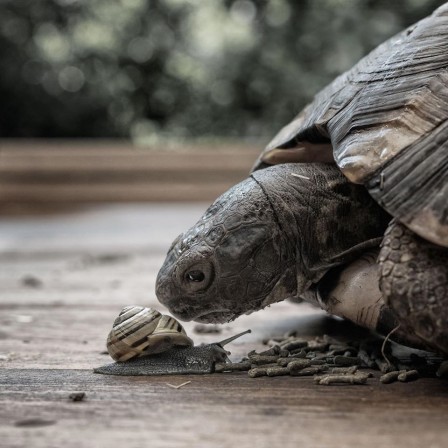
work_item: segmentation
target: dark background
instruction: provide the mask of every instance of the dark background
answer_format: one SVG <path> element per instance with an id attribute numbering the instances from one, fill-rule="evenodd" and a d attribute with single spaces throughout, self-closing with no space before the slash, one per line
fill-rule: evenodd
<path id="1" fill-rule="evenodd" d="M 149 145 L 166 141 L 214 137 L 230 139 L 260 139 L 271 136 L 294 116 L 313 95 L 336 76 L 347 69 L 374 47 L 403 28 L 431 13 L 444 0 L 270 0 L 84 0 L 0 0 L 0 137 L 45 138 L 118 137 Z"/>

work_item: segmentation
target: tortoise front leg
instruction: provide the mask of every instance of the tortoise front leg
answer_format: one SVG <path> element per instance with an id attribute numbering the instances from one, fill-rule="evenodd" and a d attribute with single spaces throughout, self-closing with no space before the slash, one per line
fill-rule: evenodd
<path id="1" fill-rule="evenodd" d="M 378 267 L 376 261 L 378 250 L 373 250 L 364 254 L 358 259 L 343 268 L 335 269 L 329 272 L 318 284 L 318 299 L 322 308 L 332 314 L 348 319 L 357 324 L 371 330 L 376 330 L 378 325 L 378 321 L 385 305 L 378 283 Z"/>
<path id="2" fill-rule="evenodd" d="M 319 283 L 313 294 L 321 308 L 331 314 L 345 318 L 361 326 L 384 335 L 388 334 L 399 325 L 394 312 L 386 304 L 379 286 L 379 268 L 377 260 L 379 248 L 368 252 L 353 262 L 343 267 L 334 269 L 327 273 Z M 423 348 L 422 343 L 412 332 L 400 327 L 390 337 L 397 342 L 417 348 Z M 312 297 L 304 297 L 308 300 Z"/>
<path id="3" fill-rule="evenodd" d="M 379 258 L 380 287 L 386 303 L 395 313 L 402 329 L 408 333 L 413 333 L 423 341 L 429 349 L 448 354 L 448 249 L 429 242 L 423 239 L 398 222 L 394 220 L 389 226 L 385 234 Z"/>

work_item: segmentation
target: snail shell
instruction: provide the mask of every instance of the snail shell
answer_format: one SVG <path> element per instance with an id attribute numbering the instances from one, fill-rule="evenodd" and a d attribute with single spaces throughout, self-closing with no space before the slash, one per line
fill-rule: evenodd
<path id="1" fill-rule="evenodd" d="M 113 327 L 108 336 L 107 341 L 107 349 L 110 355 L 115 361 L 122 362 L 141 356 L 152 354 L 160 353 L 170 349 L 175 346 L 193 346 L 193 342 L 186 334 L 181 324 L 176 320 L 170 316 L 164 315 L 153 309 L 139 306 L 126 306 L 120 313 L 113 323 Z"/>

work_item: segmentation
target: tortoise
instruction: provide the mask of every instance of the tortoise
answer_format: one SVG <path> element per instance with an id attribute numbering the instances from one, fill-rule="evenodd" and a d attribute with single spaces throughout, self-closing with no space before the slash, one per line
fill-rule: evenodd
<path id="1" fill-rule="evenodd" d="M 219 197 L 193 227 L 175 239 L 158 274 L 156 289 L 158 299 L 179 319 L 211 323 L 222 323 L 288 298 L 302 299 L 316 304 L 328 312 L 384 334 L 394 331 L 393 339 L 410 346 L 448 354 L 448 6 L 447 2 L 431 15 L 386 41 L 316 95 L 311 103 L 280 131 L 258 158 L 249 177 Z"/>

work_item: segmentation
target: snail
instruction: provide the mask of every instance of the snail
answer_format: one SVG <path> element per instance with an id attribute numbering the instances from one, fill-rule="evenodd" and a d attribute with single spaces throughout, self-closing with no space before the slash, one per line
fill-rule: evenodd
<path id="1" fill-rule="evenodd" d="M 192 346 L 193 342 L 186 334 L 180 323 L 172 317 L 162 314 L 156 310 L 140 306 L 128 306 L 123 308 L 119 315 L 115 320 L 107 339 L 107 349 L 111 357 L 118 362 L 123 362 L 136 357 L 164 352 L 173 346 Z"/>
<path id="2" fill-rule="evenodd" d="M 115 320 L 107 339 L 107 348 L 110 355 L 117 362 L 93 369 L 95 373 L 114 375 L 149 375 L 200 374 L 213 373 L 216 363 L 229 363 L 228 352 L 222 347 L 243 335 L 251 332 L 251 329 L 224 340 L 216 343 L 194 346 L 192 341 L 186 334 L 181 324 L 174 318 L 164 315 L 153 309 L 139 306 L 128 306 L 123 309 Z"/>

